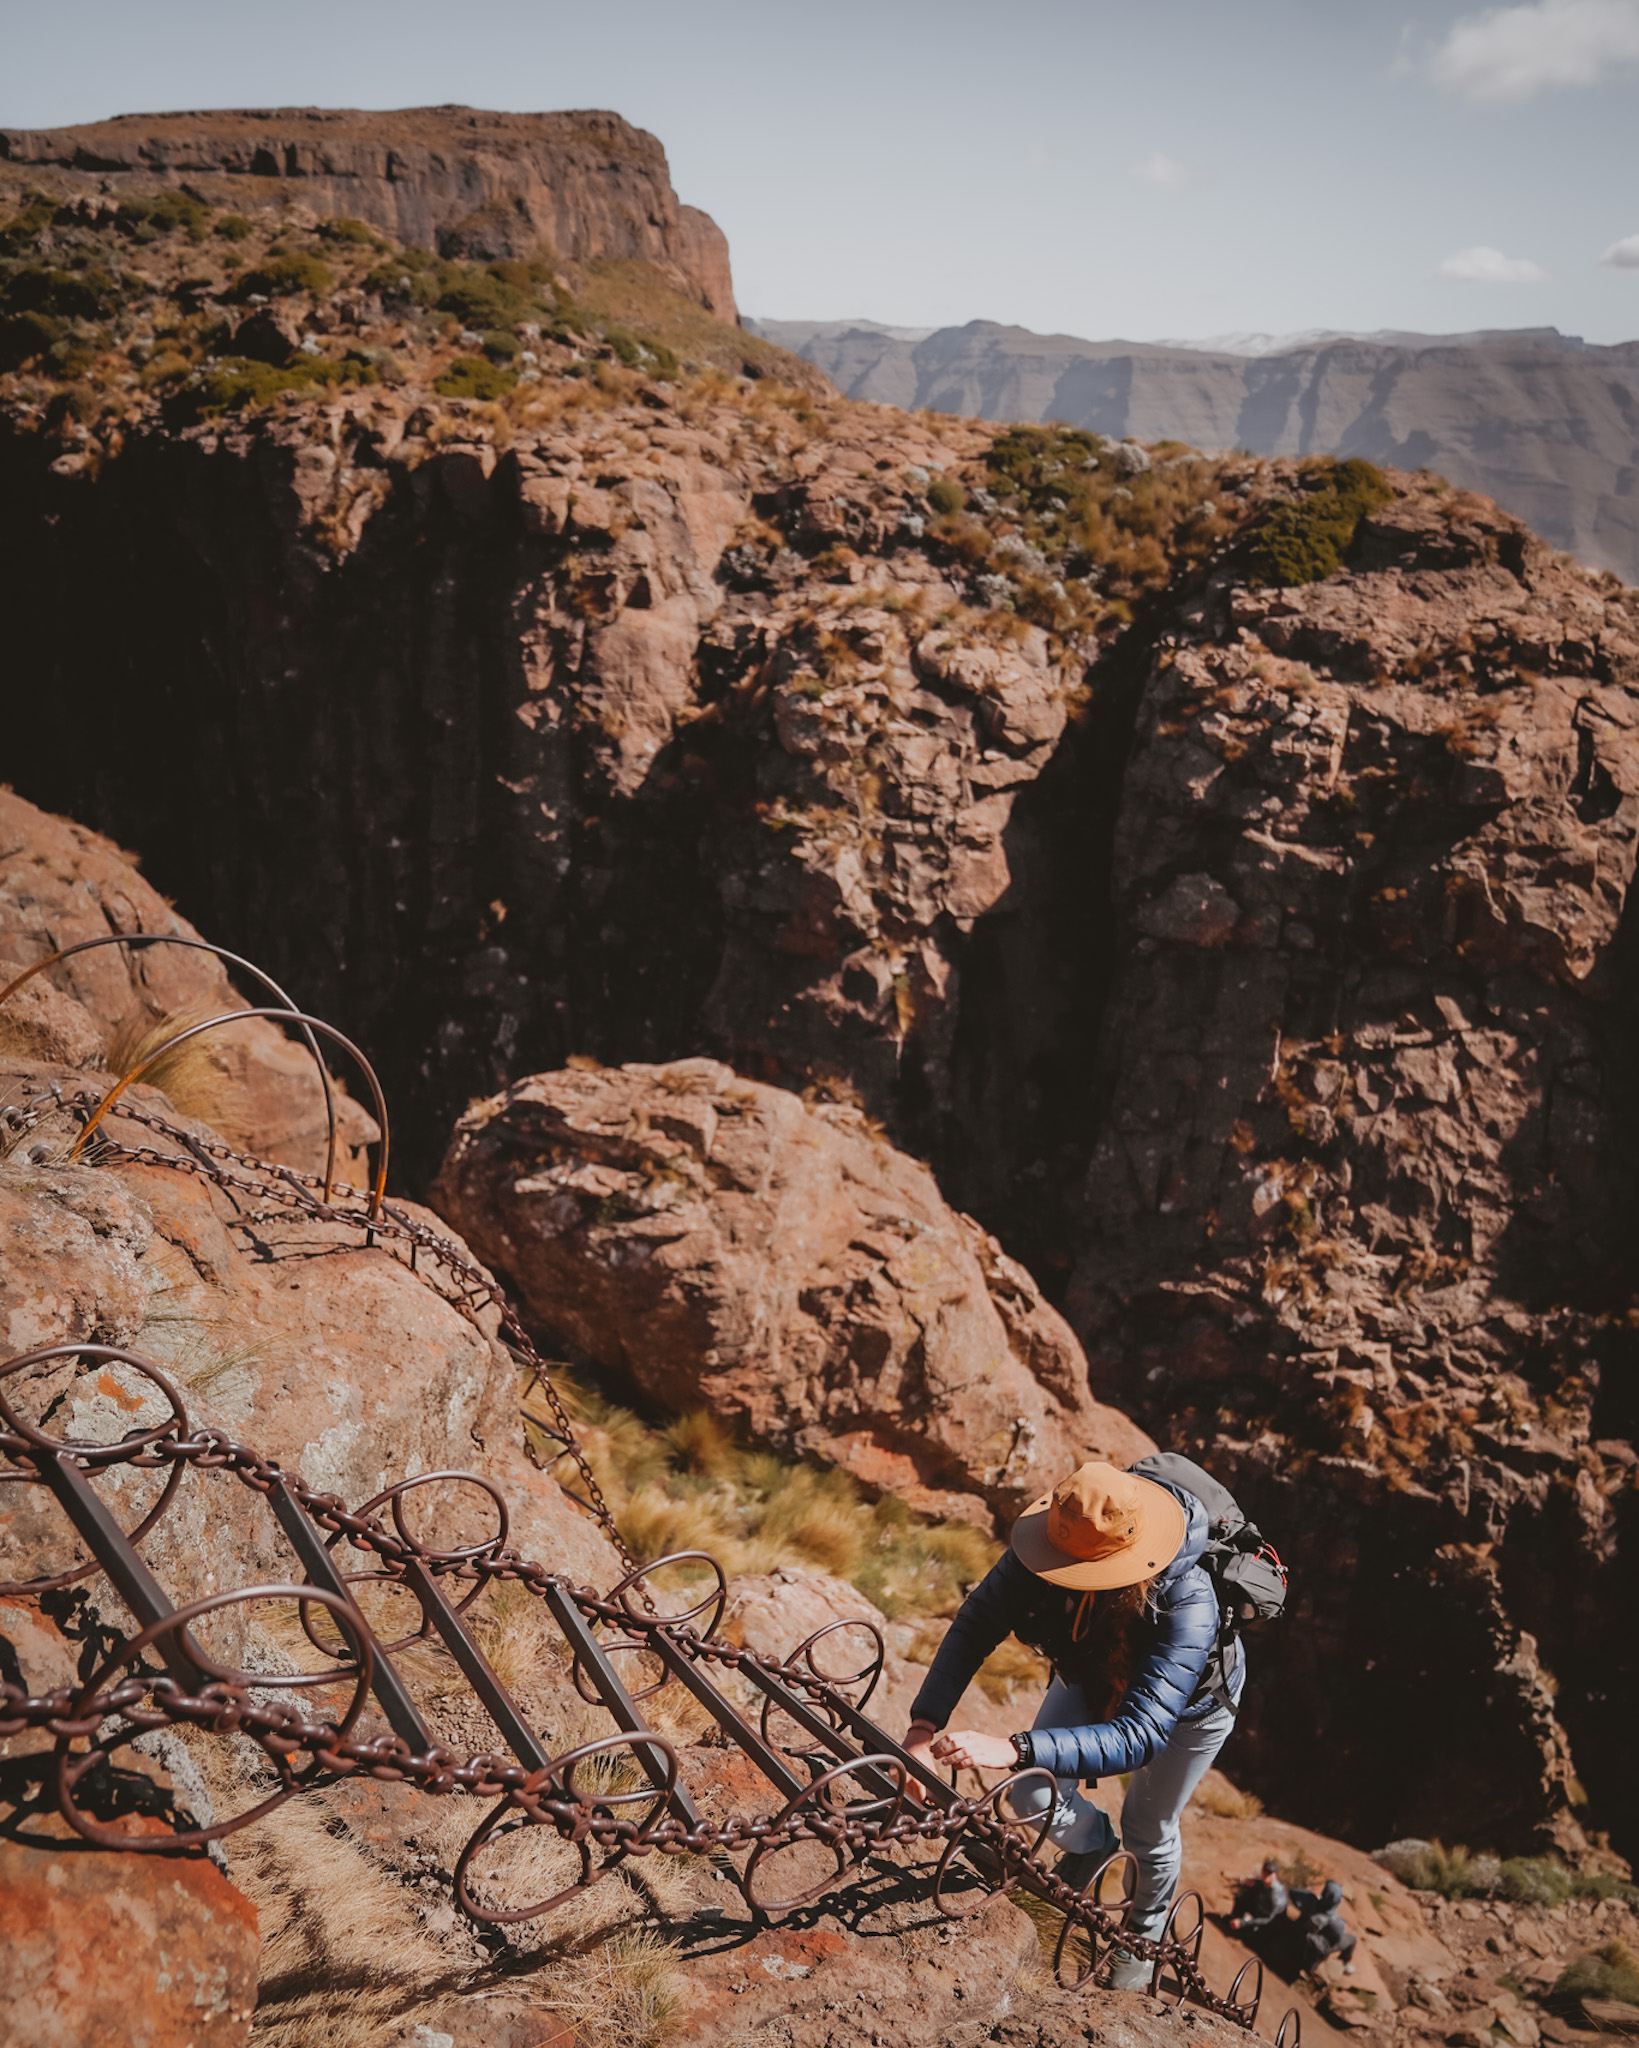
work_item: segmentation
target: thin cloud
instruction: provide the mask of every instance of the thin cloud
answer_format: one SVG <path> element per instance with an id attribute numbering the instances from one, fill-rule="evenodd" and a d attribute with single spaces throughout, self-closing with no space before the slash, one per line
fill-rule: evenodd
<path id="1" fill-rule="evenodd" d="M 1191 166 L 1158 151 L 1143 162 L 1130 166 L 1126 175 L 1132 181 L 1158 190 L 1173 191 L 1182 190 L 1199 182 L 1199 175 Z"/>
<path id="2" fill-rule="evenodd" d="M 1472 101 L 1497 104 L 1522 102 L 1545 89 L 1594 85 L 1639 64 L 1639 0 L 1536 0 L 1536 4 L 1491 8 L 1459 19 L 1429 62 L 1430 75 L 1439 88 Z"/>
<path id="3" fill-rule="evenodd" d="M 1617 241 L 1607 248 L 1599 260 L 1602 265 L 1622 269 L 1639 269 L 1639 234 L 1634 234 Z"/>
<path id="4" fill-rule="evenodd" d="M 1521 257 L 1511 257 L 1492 247 L 1482 245 L 1459 251 L 1448 257 L 1437 267 L 1439 276 L 1460 281 L 1493 284 L 1525 284 L 1543 282 L 1547 274 L 1533 260 Z"/>

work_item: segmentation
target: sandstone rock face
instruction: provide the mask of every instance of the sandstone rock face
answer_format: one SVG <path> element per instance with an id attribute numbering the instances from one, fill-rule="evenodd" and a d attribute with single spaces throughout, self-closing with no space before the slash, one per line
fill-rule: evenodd
<path id="1" fill-rule="evenodd" d="M 722 320 L 736 320 L 726 240 L 709 216 L 677 201 L 659 140 L 609 112 L 505 114 L 454 106 L 382 112 L 309 108 L 122 117 L 77 129 L 0 131 L 0 160 L 44 175 L 39 182 L 66 190 L 146 191 L 185 183 L 214 205 L 230 207 L 294 200 L 320 214 L 359 217 L 411 243 L 482 257 L 530 256 L 542 242 L 569 260 L 635 256 L 658 264 Z"/>
<path id="2" fill-rule="evenodd" d="M 1268 455 L 1338 454 L 1433 470 L 1496 501 L 1581 559 L 1639 582 L 1639 516 L 1626 475 L 1636 457 L 1639 343 L 1592 346 L 1549 330 L 1504 331 L 1474 336 L 1334 336 L 1248 356 L 1180 345 L 1085 340 L 982 321 L 926 333 L 875 327 L 870 323 L 757 321 L 755 332 L 808 358 L 849 395 L 912 409 L 925 407 L 1000 420 L 1063 421 L 1119 437 L 1176 438 L 1204 448 L 1237 447 Z"/>
<path id="3" fill-rule="evenodd" d="M 233 624 L 168 662 L 185 720 L 121 722 L 120 758 L 91 768 L 101 812 L 164 881 L 186 870 L 191 916 L 222 931 L 378 1057 L 399 1118 L 398 1155 L 412 1180 L 435 1170 L 454 1117 L 471 1097 L 584 1052 L 611 1062 L 716 1050 L 763 1079 L 851 1078 L 875 1114 L 917 1100 L 916 1142 L 932 1146 L 962 1085 L 995 1091 L 996 1077 L 962 1081 L 962 968 L 972 935 L 1012 897 L 1016 802 L 1045 771 L 1080 694 L 1083 660 L 1010 612 L 969 607 L 967 575 L 924 546 L 926 480 L 981 453 L 987 437 L 963 422 L 902 420 L 756 390 L 708 404 L 653 388 L 562 423 L 507 430 L 466 400 L 414 407 L 392 395 L 137 441 L 83 506 L 155 554 L 108 570 L 144 617 L 187 558 Z M 49 523 L 19 519 L 7 532 L 30 653 L 49 675 L 64 649 L 47 624 L 79 572 Z M 67 688 L 33 698 L 21 744 L 32 796 L 67 807 L 88 794 L 60 721 Z M 1046 1018 L 1033 991 L 1017 1007 L 1022 1061 L 1040 1063 Z M 173 503 L 187 538 L 159 539 L 155 499 Z M 408 574 L 415 604 L 383 600 Z M 182 776 L 189 802 L 159 796 Z M 986 1168 L 958 1193 L 971 1206 Z M 0 504 L 27 504 L 23 480 Z"/>
<path id="4" fill-rule="evenodd" d="M 1129 1462 L 1150 1444 L 1124 1417 L 1087 1399 L 1084 1364 L 1072 1334 L 1025 1273 L 974 1222 L 947 1209 L 929 1172 L 892 1149 L 857 1111 L 742 1080 L 716 1061 L 533 1076 L 463 1117 L 431 1197 L 488 1260 L 513 1279 L 534 1317 L 673 1412 L 702 1406 L 756 1439 L 839 1464 L 869 1485 L 936 1513 L 972 1513 L 980 1501 L 1010 1515 L 1089 1455 Z"/>
<path id="5" fill-rule="evenodd" d="M 0 1840 L 0 1990 L 7 2039 L 24 2048 L 80 2048 L 92 2041 L 119 2042 L 133 2048 L 236 2048 L 249 2040 L 256 1999 L 258 1934 L 256 1910 L 208 1860 L 144 1857 L 34 1841 Z"/>
<path id="6" fill-rule="evenodd" d="M 1383 1773 L 1313 1796 L 1336 1830 L 1358 1830 L 1385 1796 L 1477 1834 L 1549 1809 L 1572 1764 L 1585 1771 L 1622 1741 L 1602 1707 L 1613 1644 L 1592 1621 L 1632 1596 L 1618 1537 L 1632 1498 L 1633 1366 L 1626 1329 L 1634 1190 L 1626 1044 L 1632 1009 L 1628 903 L 1639 827 L 1639 644 L 1631 604 L 1549 557 L 1483 501 L 1423 496 L 1384 509 L 1362 539 L 1357 574 L 1281 594 L 1221 586 L 1205 594 L 1146 678 L 1113 850 L 1119 957 L 1101 1057 L 1109 1104 L 1086 1176 L 1072 1315 L 1088 1342 L 1094 1385 L 1195 1450 L 1295 1552 L 1297 1613 L 1270 1649 L 1283 1674 L 1255 1733 L 1259 1781 L 1284 1787 L 1331 1769 L 1304 1741 L 1320 1696 Z M 1374 1662 L 1338 1700 L 1327 1671 L 1364 1649 Z"/>
<path id="7" fill-rule="evenodd" d="M 43 812 L 7 790 L 0 792 L 0 988 L 53 952 L 118 933 L 200 937 L 108 839 Z M 103 945 L 33 979 L 0 1010 L 0 1045 L 74 1068 L 106 1089 L 114 1079 L 104 1071 L 111 1042 L 122 1032 L 131 1039 L 171 1015 L 202 1019 L 247 1007 L 215 955 L 184 946 L 154 945 L 133 949 Z M 301 1168 L 322 1172 L 327 1151 L 323 1096 L 309 1052 L 270 1022 L 251 1018 L 200 1040 L 193 1085 L 204 1093 L 215 1125 L 239 1148 Z M 338 1176 L 358 1171 L 378 1128 L 337 1083 Z M 272 1007 L 272 998 L 252 984 L 249 1006 Z"/>

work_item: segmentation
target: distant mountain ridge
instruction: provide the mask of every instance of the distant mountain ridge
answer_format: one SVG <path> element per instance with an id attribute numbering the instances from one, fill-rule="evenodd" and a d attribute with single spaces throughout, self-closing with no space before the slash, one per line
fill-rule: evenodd
<path id="1" fill-rule="evenodd" d="M 1427 468 L 1490 496 L 1576 558 L 1639 584 L 1639 341 L 1599 347 L 1548 329 L 1498 330 L 1443 336 L 1408 334 L 1219 337 L 1218 345 L 1083 339 L 983 321 L 924 332 L 866 322 L 745 322 L 752 330 L 809 359 L 851 397 L 1007 421 L 1054 421 L 1144 441 L 1173 437 L 1204 449 L 1240 448 L 1265 455 L 1345 454 L 1412 469 Z"/>

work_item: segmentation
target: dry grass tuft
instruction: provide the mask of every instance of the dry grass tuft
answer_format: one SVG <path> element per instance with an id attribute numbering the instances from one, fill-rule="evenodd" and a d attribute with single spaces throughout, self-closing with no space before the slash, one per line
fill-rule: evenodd
<path id="1" fill-rule="evenodd" d="M 506 1690 L 521 1697 L 532 1697 L 561 1681 L 562 1667 L 555 1649 L 560 1640 L 542 1601 L 517 1582 L 492 1581 L 485 1595 L 466 1616 L 467 1625 Z"/>
<path id="2" fill-rule="evenodd" d="M 243 1089 L 228 1068 L 215 1034 L 203 1034 L 167 1051 L 160 1050 L 179 1033 L 220 1013 L 208 1007 L 172 1011 L 155 1020 L 138 1011 L 117 1026 L 106 1050 L 107 1068 L 124 1079 L 147 1066 L 141 1081 L 163 1092 L 181 1114 L 215 1125 L 243 1122 Z"/>
<path id="3" fill-rule="evenodd" d="M 574 2024 L 578 2048 L 655 2048 L 668 2032 L 680 2003 L 674 1980 L 675 1948 L 648 1929 L 632 1929 L 566 1960 L 556 1977 L 559 1987 L 546 2003 Z"/>
<path id="4" fill-rule="evenodd" d="M 1051 1675 L 1051 1669 L 1046 1660 L 1015 1638 L 1008 1638 L 986 1659 L 978 1675 L 978 1683 L 988 1696 L 1005 1705 L 1022 1690 L 1042 1693 Z"/>
<path id="5" fill-rule="evenodd" d="M 406 1889 L 367 1857 L 347 1833 L 333 1831 L 321 1806 L 298 1798 L 232 1840 L 232 1878 L 258 1908 L 262 1938 L 261 1987 L 255 2035 L 259 2048 L 367 2048 L 390 2022 L 440 1989 L 453 1989 L 472 1964 L 461 1936 L 442 1941 L 427 1932 Z"/>
<path id="6" fill-rule="evenodd" d="M 643 1559 L 689 1549 L 705 1550 L 731 1573 L 765 1573 L 786 1565 L 826 1571 L 851 1581 L 888 1616 L 950 1615 L 995 1560 L 997 1544 L 968 1525 L 927 1523 L 892 1496 L 868 1504 L 845 1472 L 802 1465 L 737 1444 L 715 1415 L 691 1412 L 656 1430 L 559 1371 L 554 1376 L 630 1548 Z M 547 1417 L 538 1396 L 524 1396 L 525 1421 L 539 1432 Z"/>

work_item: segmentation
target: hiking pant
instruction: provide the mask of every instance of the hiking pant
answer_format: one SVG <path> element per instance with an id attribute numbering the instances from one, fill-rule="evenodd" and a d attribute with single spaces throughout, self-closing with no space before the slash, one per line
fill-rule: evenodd
<path id="1" fill-rule="evenodd" d="M 1330 1956 L 1336 1955 L 1345 1966 L 1352 1961 L 1357 1944 L 1357 1937 L 1346 1931 L 1340 1935 L 1308 1933 L 1304 1936 L 1302 1947 L 1302 1968 L 1313 1971 Z"/>
<path id="2" fill-rule="evenodd" d="M 1180 1817 L 1192 1794 L 1234 1727 L 1235 1711 L 1216 1701 L 1201 1717 L 1177 1722 L 1166 1744 L 1130 1779 L 1123 1806 L 1120 1846 L 1134 1854 L 1138 1869 L 1137 1890 L 1129 1925 L 1134 1933 L 1153 1939 L 1161 1934 L 1178 1880 L 1182 1853 Z M 1076 1778 L 1058 1778 L 1058 1795 L 1048 1836 L 1066 1853 L 1113 1851 L 1119 1844 L 1105 1813 L 1084 1796 Z M 1034 1728 L 1080 1727 L 1098 1720 L 1080 1688 L 1055 1677 L 1032 1724 Z M 1040 1787 L 1025 1785 L 1015 1801 L 1018 1812 L 1039 1813 L 1047 1795 Z"/>

